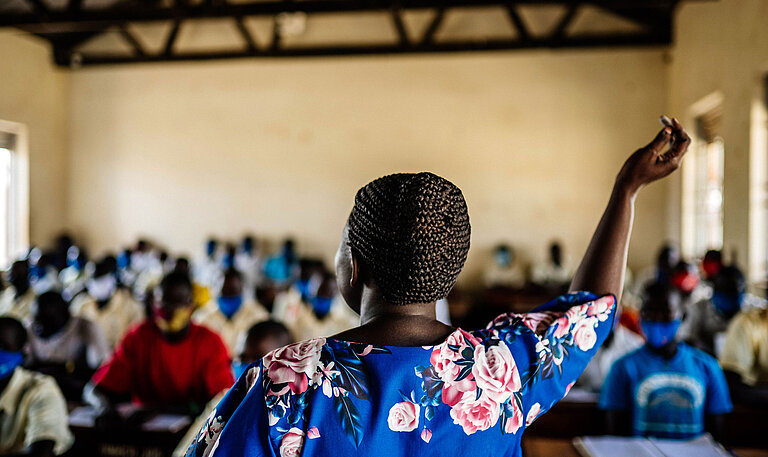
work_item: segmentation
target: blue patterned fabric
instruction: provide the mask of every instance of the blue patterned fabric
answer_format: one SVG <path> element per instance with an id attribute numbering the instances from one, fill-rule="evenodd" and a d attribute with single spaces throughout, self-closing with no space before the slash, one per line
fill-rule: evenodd
<path id="1" fill-rule="evenodd" d="M 433 455 L 521 455 L 520 440 L 526 427 L 563 398 L 611 330 L 616 298 L 580 293 L 563 296 L 527 314 L 503 314 L 482 330 L 469 332 L 458 328 L 439 345 L 424 347 L 377 346 L 325 338 L 309 340 L 278 349 L 249 367 L 212 413 L 188 451 L 187 456 L 302 456 Z"/>

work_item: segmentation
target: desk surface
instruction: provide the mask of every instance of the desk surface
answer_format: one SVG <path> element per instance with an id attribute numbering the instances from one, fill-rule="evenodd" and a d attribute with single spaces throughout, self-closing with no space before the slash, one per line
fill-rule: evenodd
<path id="1" fill-rule="evenodd" d="M 581 457 L 573 445 L 570 439 L 557 439 L 537 437 L 524 437 L 522 443 L 523 455 L 526 457 Z M 740 457 L 768 457 L 768 449 L 735 448 L 730 450 Z"/>

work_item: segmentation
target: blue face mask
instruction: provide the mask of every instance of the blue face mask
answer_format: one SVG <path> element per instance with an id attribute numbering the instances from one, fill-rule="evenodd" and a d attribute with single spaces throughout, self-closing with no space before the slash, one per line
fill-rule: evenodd
<path id="1" fill-rule="evenodd" d="M 500 251 L 495 254 L 497 264 L 498 264 L 505 267 L 509 265 L 511 260 L 511 257 L 509 253 L 504 251 Z"/>
<path id="2" fill-rule="evenodd" d="M 0 350 L 0 379 L 5 379 L 12 375 L 16 368 L 21 365 L 23 361 L 23 357 L 21 352 L 9 352 Z"/>
<path id="3" fill-rule="evenodd" d="M 206 254 L 210 257 L 212 257 L 216 251 L 217 245 L 215 242 L 211 241 L 206 244 Z"/>
<path id="4" fill-rule="evenodd" d="M 130 265 L 130 257 L 124 252 L 117 257 L 117 265 L 118 269 L 122 270 L 128 268 Z"/>
<path id="5" fill-rule="evenodd" d="M 232 364 L 232 368 L 235 380 L 237 380 L 245 373 L 247 369 L 250 364 L 237 361 L 233 361 Z"/>
<path id="6" fill-rule="evenodd" d="M 318 318 L 322 318 L 326 316 L 330 311 L 332 304 L 333 298 L 329 297 L 323 297 L 315 296 L 309 301 L 315 314 Z"/>
<path id="7" fill-rule="evenodd" d="M 719 292 L 714 292 L 711 300 L 713 305 L 720 314 L 729 317 L 733 316 L 740 310 L 744 295 L 743 293 L 736 294 L 736 295 Z"/>
<path id="8" fill-rule="evenodd" d="M 301 296 L 303 301 L 309 301 L 309 292 L 310 280 L 297 280 L 295 284 L 296 289 L 298 290 Z"/>
<path id="9" fill-rule="evenodd" d="M 45 272 L 45 270 L 41 268 L 36 265 L 31 265 L 29 268 L 29 277 L 30 281 L 34 281 L 39 279 L 43 277 Z"/>
<path id="10" fill-rule="evenodd" d="M 217 302 L 219 308 L 222 313 L 229 319 L 239 310 L 243 303 L 243 299 L 242 294 L 238 296 L 222 296 L 218 297 Z"/>
<path id="11" fill-rule="evenodd" d="M 675 339 L 676 334 L 681 322 L 680 320 L 675 320 L 668 322 L 659 322 L 642 320 L 641 325 L 648 344 L 655 348 L 660 348 L 664 346 Z"/>

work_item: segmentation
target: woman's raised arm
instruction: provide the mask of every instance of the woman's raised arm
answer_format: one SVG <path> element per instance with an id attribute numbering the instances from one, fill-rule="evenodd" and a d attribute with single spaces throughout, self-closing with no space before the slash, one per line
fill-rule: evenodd
<path id="1" fill-rule="evenodd" d="M 620 301 L 626 267 L 628 245 L 633 222 L 635 197 L 641 188 L 668 175 L 677 169 L 690 143 L 690 138 L 677 120 L 673 119 L 669 126 L 665 126 L 648 145 L 638 150 L 628 158 L 617 177 L 606 209 L 570 285 L 570 291 L 589 291 L 599 295 L 614 294 Z M 668 143 L 669 150 L 663 150 Z"/>

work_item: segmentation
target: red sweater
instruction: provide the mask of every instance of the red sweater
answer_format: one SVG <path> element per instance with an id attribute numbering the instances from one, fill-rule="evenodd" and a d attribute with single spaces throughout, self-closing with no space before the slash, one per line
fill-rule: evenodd
<path id="1" fill-rule="evenodd" d="M 230 388 L 234 382 L 227 350 L 219 335 L 204 327 L 191 324 L 188 333 L 182 340 L 172 343 L 166 340 L 158 328 L 150 322 L 144 322 L 127 333 L 111 357 L 93 376 L 93 384 L 110 392 L 131 394 L 133 401 L 145 406 L 157 406 L 193 403 L 204 404 L 221 391 Z"/>

